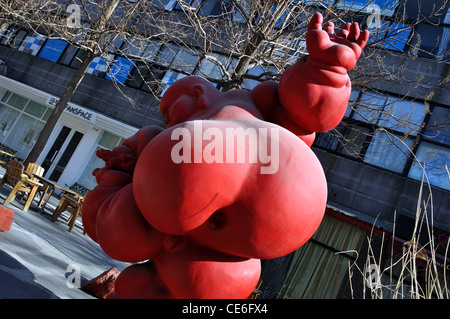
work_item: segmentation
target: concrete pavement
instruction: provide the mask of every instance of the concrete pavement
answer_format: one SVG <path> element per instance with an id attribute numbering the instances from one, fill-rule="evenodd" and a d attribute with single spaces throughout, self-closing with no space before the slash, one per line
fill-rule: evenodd
<path id="1" fill-rule="evenodd" d="M 121 271 L 129 265 L 109 258 L 94 241 L 84 234 L 80 220 L 78 220 L 72 232 L 68 231 L 67 219 L 69 215 L 67 212 L 54 223 L 50 219 L 59 200 L 56 196 L 51 198 L 47 207 L 44 211 L 39 211 L 36 206 L 36 199 L 27 212 L 22 212 L 23 204 L 16 199 L 7 207 L 15 210 L 13 224 L 10 230 L 5 232 L 0 232 L 0 298 L 5 299 L 60 299 L 90 299 L 95 298 L 76 287 L 99 275 L 113 266 Z M 0 204 L 2 204 L 12 188 L 5 185 L 0 190 Z"/>

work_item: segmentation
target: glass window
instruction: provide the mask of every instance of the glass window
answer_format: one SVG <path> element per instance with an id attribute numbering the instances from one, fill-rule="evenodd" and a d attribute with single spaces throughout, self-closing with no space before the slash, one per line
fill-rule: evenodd
<path id="1" fill-rule="evenodd" d="M 259 76 L 263 74 L 263 73 L 272 72 L 277 75 L 277 71 L 275 68 L 258 65 L 246 71 L 248 72 L 246 73 L 250 75 Z M 257 85 L 261 83 L 260 81 L 251 79 L 247 78 L 245 78 L 242 83 L 241 88 L 250 90 L 252 89 Z M 261 76 L 261 81 L 266 80 L 268 76 Z"/>
<path id="2" fill-rule="evenodd" d="M 344 115 L 344 117 L 350 117 L 352 111 L 355 107 L 356 106 L 356 102 L 358 98 L 360 92 L 358 91 L 351 91 L 351 94 L 350 94 L 348 106 Z"/>
<path id="3" fill-rule="evenodd" d="M 48 120 L 50 116 L 53 111 L 53 109 L 51 108 L 47 108 L 46 112 L 45 113 L 42 118 L 42 120 L 46 121 Z"/>
<path id="4" fill-rule="evenodd" d="M 100 140 L 98 144 L 102 147 L 106 149 L 111 150 L 122 142 L 123 138 L 106 131 L 104 131 Z"/>
<path id="5" fill-rule="evenodd" d="M 18 152 L 15 155 L 21 158 L 26 158 L 31 149 L 36 141 L 44 125 L 44 122 L 36 119 L 22 112 L 13 129 L 14 134 L 9 134 L 4 143 Z"/>
<path id="6" fill-rule="evenodd" d="M 60 62 L 61 63 L 65 65 L 71 65 L 71 63 L 79 50 L 79 48 L 73 45 L 69 45 L 63 54 L 61 55 Z"/>
<path id="7" fill-rule="evenodd" d="M 121 51 L 124 55 L 128 56 L 141 57 L 146 48 L 149 42 L 145 39 L 137 37 L 134 38 L 126 41 Z"/>
<path id="8" fill-rule="evenodd" d="M 220 54 L 213 53 L 208 55 L 212 59 L 216 59 L 217 63 L 214 62 L 206 58 L 202 59 L 198 70 L 196 73 L 201 76 L 205 76 L 216 80 L 216 82 L 220 81 L 223 77 L 221 69 L 217 64 L 218 63 L 222 65 L 225 70 L 229 71 L 233 69 L 236 65 L 238 61 L 238 59 L 225 56 Z"/>
<path id="9" fill-rule="evenodd" d="M 25 110 L 25 112 L 38 118 L 42 118 L 42 117 L 45 113 L 47 111 L 47 107 L 41 104 L 37 103 L 33 101 L 30 101 L 26 107 Z"/>
<path id="10" fill-rule="evenodd" d="M 114 56 L 110 54 L 105 57 L 106 58 L 100 57 L 95 57 L 91 63 L 87 71 L 88 74 L 92 74 L 96 76 L 102 77 L 106 73 L 109 66 L 114 60 Z"/>
<path id="11" fill-rule="evenodd" d="M 317 136 L 314 145 L 338 152 L 342 154 L 356 158 L 360 158 L 364 147 L 366 146 L 368 137 L 370 134 L 370 129 L 353 124 L 348 123 L 343 121 L 335 128 L 329 132 L 317 134 Z"/>
<path id="12" fill-rule="evenodd" d="M 182 48 L 174 44 L 165 44 L 161 49 L 156 59 L 156 63 L 163 66 L 175 68 L 175 69 L 189 73 L 193 73 L 194 70 L 198 62 L 198 56 L 196 56 L 196 52 L 185 48 Z"/>
<path id="13" fill-rule="evenodd" d="M 389 21 L 383 21 L 385 20 L 378 21 L 372 20 L 370 23 L 368 19 L 367 23 L 367 27 L 370 33 L 370 34 L 368 42 L 369 44 L 373 44 L 378 46 L 382 46 L 382 42 L 385 37 L 388 30 L 389 25 Z"/>
<path id="14" fill-rule="evenodd" d="M 81 176 L 78 180 L 80 184 L 92 190 L 97 184 L 95 178 L 92 174 L 92 171 L 97 168 L 101 168 L 105 166 L 105 162 L 99 158 L 95 155 L 96 151 L 100 149 L 106 149 L 111 150 L 115 147 L 119 145 L 123 140 L 122 138 L 111 133 L 103 131 L 102 135 L 98 144 L 83 172 Z"/>
<path id="15" fill-rule="evenodd" d="M 127 81 L 127 85 L 131 86 L 138 89 L 141 89 L 147 92 L 156 94 L 160 89 L 160 81 L 163 77 L 165 72 L 160 70 L 149 68 L 149 66 L 142 62 L 137 62 L 135 67 L 130 74 Z"/>
<path id="16" fill-rule="evenodd" d="M 173 10 L 176 4 L 177 4 L 176 0 L 156 0 L 153 2 L 159 6 L 165 7 L 163 8 L 168 11 L 169 11 Z"/>
<path id="17" fill-rule="evenodd" d="M 150 62 L 154 61 L 156 56 L 157 56 L 160 49 L 162 45 L 162 43 L 156 40 L 150 40 L 147 47 L 142 55 L 142 58 L 147 61 Z"/>
<path id="18" fill-rule="evenodd" d="M 9 98 L 10 97 L 12 93 L 9 91 L 7 91 L 3 96 L 1 101 L 5 103 L 6 103 Z"/>
<path id="19" fill-rule="evenodd" d="M 376 131 L 364 157 L 364 161 L 371 164 L 396 172 L 402 173 L 410 152 L 410 148 L 413 143 L 413 139 L 405 139 L 404 137 L 388 133 L 389 132 L 383 130 L 381 131 Z"/>
<path id="20" fill-rule="evenodd" d="M 205 3 L 203 4 L 200 10 L 200 14 L 205 16 L 219 14 L 221 13 L 221 1 L 217 0 L 209 0 Z M 197 0 L 198 3 L 202 2 Z"/>
<path id="21" fill-rule="evenodd" d="M 328 132 L 317 134 L 315 139 L 314 142 L 314 146 L 317 146 L 325 148 L 329 150 L 336 150 L 337 147 L 339 143 L 339 139 L 335 136 L 334 130 Z"/>
<path id="22" fill-rule="evenodd" d="M 197 51 L 191 50 L 180 50 L 174 60 L 172 66 L 173 67 L 179 70 L 192 74 L 194 71 L 197 65 L 199 59 L 198 56 L 199 55 Z"/>
<path id="23" fill-rule="evenodd" d="M 392 23 L 389 30 L 386 34 L 384 42 L 383 47 L 387 49 L 399 51 L 403 51 L 411 33 L 411 26 L 404 24 Z"/>
<path id="24" fill-rule="evenodd" d="M 234 11 L 233 20 L 236 22 L 242 23 L 246 23 L 246 22 L 250 15 L 250 10 L 251 4 L 249 0 L 242 0 L 244 1 L 239 1 L 240 8 L 242 9 L 242 12 L 234 6 Z"/>
<path id="25" fill-rule="evenodd" d="M 205 58 L 200 64 L 199 70 L 197 72 L 198 75 L 202 75 L 215 79 L 219 80 L 222 79 L 222 73 L 220 67 L 215 63 Z M 216 60 L 225 67 L 226 63 L 226 57 L 218 54 L 214 54 L 209 55 Z"/>
<path id="26" fill-rule="evenodd" d="M 292 7 L 288 7 L 279 17 L 275 23 L 275 28 L 281 28 L 287 23 L 289 18 L 290 18 L 290 12 L 292 9 Z M 270 15 L 272 15 L 274 13 L 277 6 L 278 5 L 275 5 L 271 7 L 270 11 Z"/>
<path id="27" fill-rule="evenodd" d="M 441 38 L 440 36 L 440 40 L 437 52 L 437 59 L 442 60 L 447 60 L 450 58 L 449 54 L 450 32 L 450 27 L 443 27 L 442 36 Z M 449 19 L 450 21 L 450 15 L 448 12 Z"/>
<path id="28" fill-rule="evenodd" d="M 117 56 L 114 62 L 107 72 L 105 79 L 124 84 L 125 82 L 134 66 L 134 61 L 128 59 L 120 56 Z"/>
<path id="29" fill-rule="evenodd" d="M 353 119 L 369 123 L 374 123 L 374 124 L 378 123 L 378 120 L 383 109 L 387 98 L 386 96 L 372 91 L 367 91 L 362 93 L 358 104 L 355 109 L 355 111 L 353 115 Z"/>
<path id="30" fill-rule="evenodd" d="M 371 91 L 367 91 L 361 94 L 361 97 L 354 108 L 355 110 L 352 116 L 353 119 L 381 126 L 412 135 L 416 135 L 420 129 L 426 114 L 428 111 L 428 106 L 423 103 L 414 101 L 406 100 L 405 99 L 388 95 L 384 95 Z"/>
<path id="31" fill-rule="evenodd" d="M 9 107 L 4 106 L 0 104 L 0 137 L 2 142 L 11 131 L 17 118 L 19 117 L 20 113 L 20 112 Z"/>
<path id="32" fill-rule="evenodd" d="M 420 57 L 428 58 L 432 59 L 436 58 L 441 59 L 448 59 L 449 55 L 449 48 L 450 28 L 436 25 L 426 24 L 419 24 L 416 29 L 414 38 L 412 41 L 411 47 L 414 48 L 413 53 L 418 55 Z M 418 48 L 416 48 L 418 43 Z"/>
<path id="33" fill-rule="evenodd" d="M 370 132 L 369 128 L 365 128 L 355 125 L 351 125 L 347 125 L 343 135 L 340 139 L 340 142 L 337 149 L 340 153 L 356 158 L 360 158 L 363 148 L 366 144 L 367 137 L 369 136 Z"/>
<path id="34" fill-rule="evenodd" d="M 445 167 L 450 165 L 450 149 L 446 147 L 434 145 L 430 143 L 421 142 L 416 154 L 417 159 L 421 164 L 420 166 L 415 159 L 410 169 L 408 177 L 421 181 L 423 174 L 423 167 L 430 184 L 450 191 L 450 179 Z M 423 181 L 427 184 L 427 178 Z"/>
<path id="35" fill-rule="evenodd" d="M 410 101 L 399 98 L 388 96 L 387 102 L 378 124 L 385 127 L 409 134 L 416 135 L 420 129 L 428 108 L 424 103 Z"/>
<path id="36" fill-rule="evenodd" d="M 161 87 L 162 85 L 163 89 L 160 96 L 164 96 L 163 95 L 168 88 L 177 80 L 182 78 L 186 76 L 185 74 L 180 73 L 173 71 L 167 71 L 164 76 L 161 82 Z"/>
<path id="37" fill-rule="evenodd" d="M 86 52 L 84 49 L 79 49 L 76 54 L 76 55 L 73 59 L 71 64 L 70 65 L 71 67 L 76 69 L 80 67 L 82 62 L 84 59 Z"/>
<path id="38" fill-rule="evenodd" d="M 2 99 L 2 102 L 7 104 L 0 104 L 0 142 L 17 151 L 15 155 L 25 159 L 37 139 L 45 123 L 41 118 L 44 118 L 49 112 L 50 108 L 46 106 L 27 99 L 23 97 L 10 92 L 7 92 Z"/>
<path id="39" fill-rule="evenodd" d="M 28 101 L 29 100 L 25 98 L 16 94 L 12 93 L 9 97 L 9 98 L 6 102 L 7 104 L 16 108 L 20 110 L 23 110 Z"/>
<path id="40" fill-rule="evenodd" d="M 6 27 L 2 29 L 0 35 L 0 44 L 5 45 L 9 44 L 10 40 L 11 40 L 15 30 L 14 28 L 9 28 L 9 29 Z"/>
<path id="41" fill-rule="evenodd" d="M 203 0 L 185 0 L 184 3 L 188 6 L 193 7 L 191 8 L 197 9 L 199 5 L 202 1 Z M 176 3 L 175 8 L 179 10 L 181 10 L 182 9 L 180 5 L 177 3 Z M 173 1 L 175 2 L 177 1 Z"/>
<path id="42" fill-rule="evenodd" d="M 391 16 L 394 12 L 396 8 L 399 3 L 399 0 L 339 0 L 337 8 L 342 9 L 347 9 L 353 11 L 364 11 L 368 13 L 372 13 L 373 8 L 379 8 L 380 14 L 387 16 Z"/>
<path id="43" fill-rule="evenodd" d="M 24 39 L 28 33 L 28 31 L 24 30 L 18 30 L 15 28 L 11 28 L 9 29 L 5 29 L 3 30 L 1 38 L 0 43 L 5 45 L 9 45 L 12 47 L 18 49 Z"/>
<path id="44" fill-rule="evenodd" d="M 321 0 L 323 1 L 317 0 L 295 0 L 292 2 L 298 2 L 310 5 L 316 5 L 314 6 L 324 7 L 324 6 L 328 7 L 333 4 L 334 4 L 335 0 Z"/>
<path id="45" fill-rule="evenodd" d="M 171 44 L 165 44 L 161 49 L 155 62 L 163 66 L 170 66 L 176 55 L 178 53 L 179 47 L 175 45 Z"/>
<path id="46" fill-rule="evenodd" d="M 428 138 L 440 143 L 444 143 L 445 144 L 450 145 L 450 110 L 442 107 L 434 107 L 430 118 L 425 129 L 424 135 Z"/>
<path id="47" fill-rule="evenodd" d="M 149 2 L 156 6 L 163 7 L 169 2 L 174 0 L 150 0 L 147 2 Z"/>
<path id="48" fill-rule="evenodd" d="M 103 34 L 101 38 L 99 43 L 99 47 L 105 52 L 114 53 L 118 51 L 121 47 L 124 42 L 123 38 L 115 33 L 109 34 L 110 33 L 106 34 Z"/>
<path id="49" fill-rule="evenodd" d="M 35 33 L 31 33 L 33 34 L 27 36 L 24 40 L 20 46 L 18 50 L 32 55 L 37 55 L 37 54 L 45 40 L 45 38 Z"/>
<path id="50" fill-rule="evenodd" d="M 137 62 L 134 67 L 132 71 L 131 71 L 127 81 L 127 85 L 136 88 L 140 88 L 142 84 L 143 80 L 148 74 L 150 71 L 147 65 L 141 62 Z"/>
<path id="51" fill-rule="evenodd" d="M 185 72 L 192 74 L 197 64 L 199 59 L 197 54 L 198 53 L 192 50 L 180 49 L 177 53 L 172 63 L 172 67 Z"/>
<path id="52" fill-rule="evenodd" d="M 443 23 L 446 16 L 446 12 L 448 16 L 450 1 L 434 0 L 408 0 L 406 1 L 402 1 L 402 6 L 399 10 L 406 19 L 413 21 L 420 21 L 425 18 L 430 23 L 435 25 Z M 420 8 L 420 10 L 417 9 Z"/>
<path id="53" fill-rule="evenodd" d="M 314 141 L 314 146 L 317 146 L 325 148 L 329 150 L 336 150 L 338 146 L 343 135 L 343 133 L 342 133 L 345 129 L 345 123 L 341 122 L 342 123 L 339 123 L 337 127 L 327 132 L 321 133 L 316 134 L 316 137 Z"/>
<path id="54" fill-rule="evenodd" d="M 53 62 L 57 62 L 59 58 L 62 54 L 64 50 L 68 43 L 65 41 L 57 39 L 48 39 L 45 43 L 43 47 L 38 56 L 45 59 Z"/>
<path id="55" fill-rule="evenodd" d="M 145 91 L 153 94 L 157 94 L 161 89 L 161 80 L 164 76 L 165 72 L 160 70 L 154 69 L 150 69 L 148 74 L 147 75 L 144 79 L 144 84 L 140 87 Z"/>
<path id="56" fill-rule="evenodd" d="M 19 47 L 26 36 L 28 32 L 24 30 L 19 30 L 15 35 L 14 39 L 11 44 L 11 45 L 13 48 L 17 48 Z"/>

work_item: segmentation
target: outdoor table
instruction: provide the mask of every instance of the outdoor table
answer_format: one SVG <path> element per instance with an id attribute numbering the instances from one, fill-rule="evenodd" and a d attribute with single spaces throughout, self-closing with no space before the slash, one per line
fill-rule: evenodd
<path id="1" fill-rule="evenodd" d="M 44 191 L 39 201 L 38 206 L 42 210 L 45 208 L 49 200 L 55 189 L 59 189 L 63 191 L 65 193 L 69 193 L 79 198 L 83 199 L 85 197 L 79 193 L 75 191 L 65 187 L 58 184 L 54 181 L 52 181 L 41 176 L 34 175 L 34 177 L 38 179 L 44 186 Z"/>
<path id="2" fill-rule="evenodd" d="M 54 190 L 57 184 L 55 182 L 45 178 L 44 177 L 33 174 L 33 176 L 37 179 L 43 184 L 44 188 L 44 190 L 42 195 L 39 201 L 38 206 L 42 210 L 44 209 Z M 47 198 L 45 199 L 45 203 L 44 201 L 45 195 L 46 197 L 47 192 L 49 192 Z M 41 206 L 43 202 L 44 202 L 44 204 L 41 208 Z"/>

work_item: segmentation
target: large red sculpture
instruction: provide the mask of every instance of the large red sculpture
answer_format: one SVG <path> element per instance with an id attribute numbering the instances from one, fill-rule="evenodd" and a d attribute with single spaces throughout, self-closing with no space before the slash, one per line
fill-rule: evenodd
<path id="1" fill-rule="evenodd" d="M 326 204 L 327 186 L 322 167 L 310 148 L 316 132 L 328 131 L 340 122 L 345 112 L 351 89 L 347 71 L 354 67 L 368 38 L 368 31 L 360 31 L 358 24 L 347 24 L 335 36 L 333 23 L 327 23 L 322 30 L 322 16 L 316 13 L 311 20 L 306 38 L 309 56 L 301 59 L 284 72 L 279 83 L 269 81 L 256 86 L 251 92 L 240 90 L 220 92 L 209 82 L 199 77 L 186 77 L 174 83 L 163 96 L 160 107 L 167 125 L 164 130 L 154 126 L 145 127 L 111 151 L 101 150 L 96 154 L 105 161 L 105 167 L 94 171 L 98 186 L 86 196 L 82 214 L 85 231 L 111 258 L 128 262 L 141 262 L 124 270 L 116 280 L 115 297 L 130 298 L 247 298 L 257 284 L 260 276 L 260 260 L 283 256 L 302 246 L 314 233 L 322 220 Z"/>

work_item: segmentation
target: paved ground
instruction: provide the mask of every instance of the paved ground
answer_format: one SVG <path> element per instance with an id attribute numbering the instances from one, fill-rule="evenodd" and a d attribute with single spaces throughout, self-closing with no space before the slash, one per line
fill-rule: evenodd
<path id="1" fill-rule="evenodd" d="M 37 299 L 89 299 L 95 298 L 73 286 L 78 283 L 82 284 L 114 266 L 120 271 L 127 267 L 128 263 L 123 263 L 113 260 L 104 254 L 100 247 L 84 234 L 79 220 L 71 232 L 68 232 L 67 219 L 67 214 L 54 223 L 50 220 L 54 209 L 59 201 L 58 197 L 52 197 L 47 208 L 43 211 L 39 211 L 36 206 L 36 200 L 27 213 L 22 211 L 23 203 L 16 200 L 6 207 L 16 210 L 10 232 L 0 232 L 0 298 L 5 299 Z M 2 204 L 12 188 L 5 185 L 0 190 L 0 204 Z"/>

